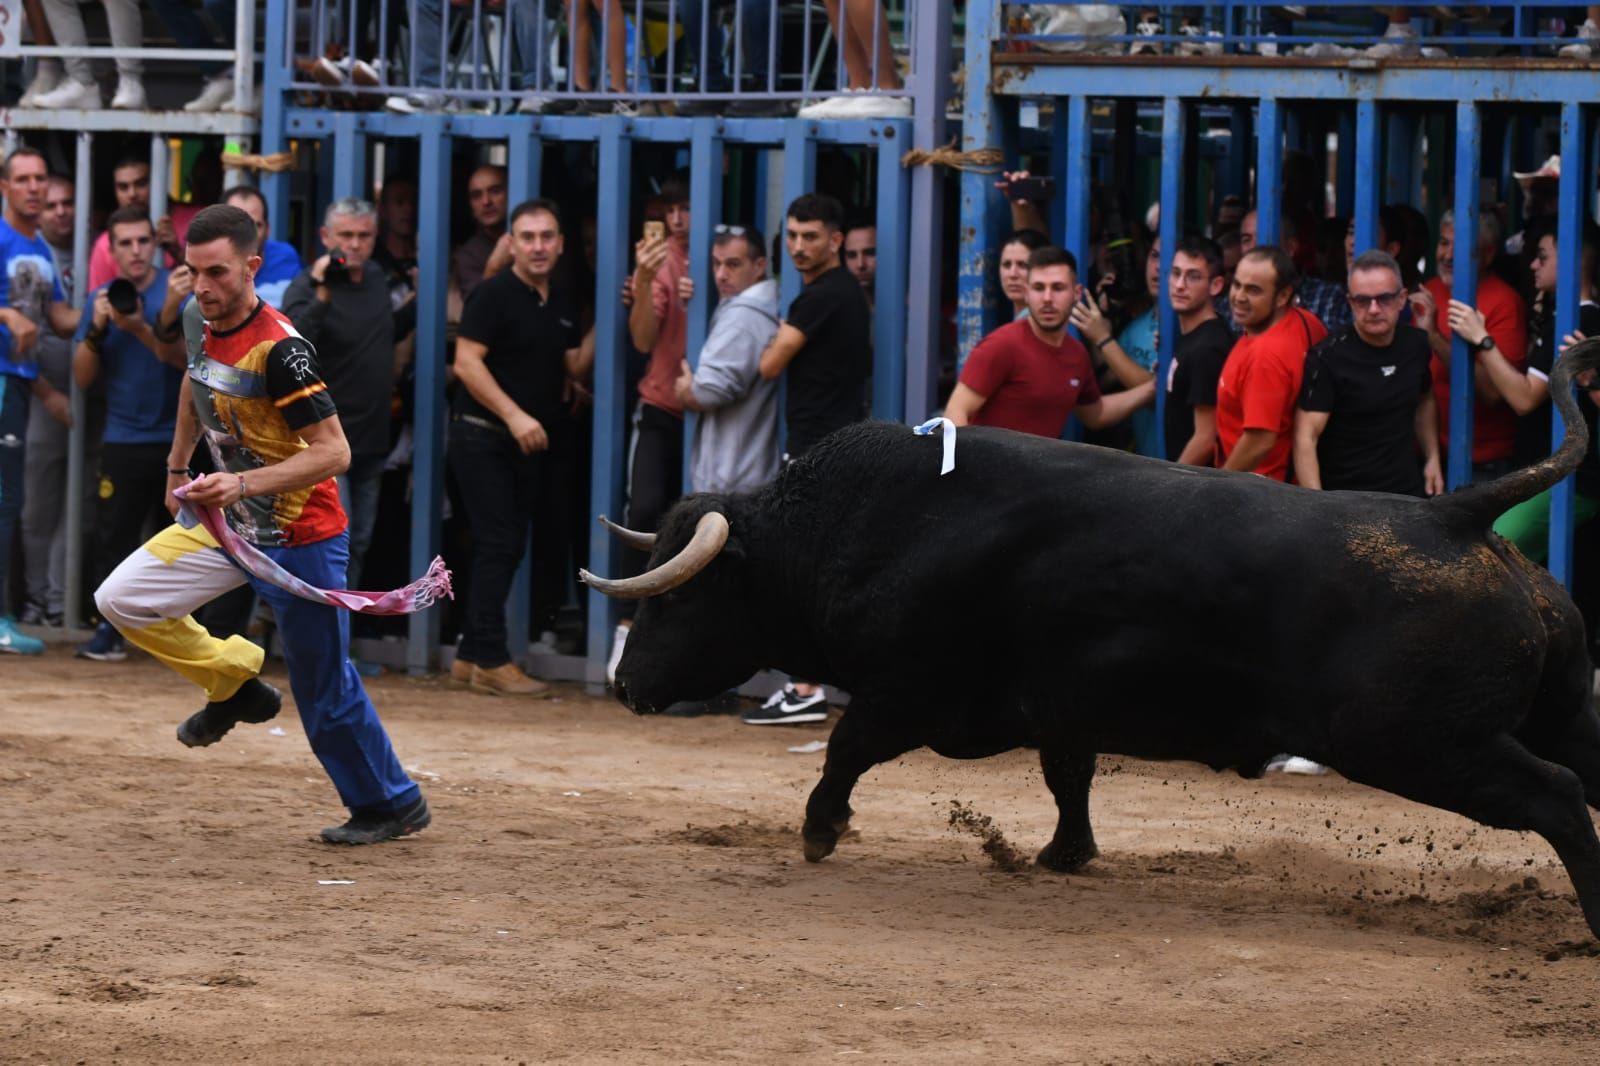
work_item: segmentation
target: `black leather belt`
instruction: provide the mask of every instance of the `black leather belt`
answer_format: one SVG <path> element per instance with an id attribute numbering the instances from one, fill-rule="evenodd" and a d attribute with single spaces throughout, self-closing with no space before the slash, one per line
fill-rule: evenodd
<path id="1" fill-rule="evenodd" d="M 509 429 L 501 422 L 469 414 L 455 414 L 452 420 L 488 430 L 507 437 L 511 436 Z"/>

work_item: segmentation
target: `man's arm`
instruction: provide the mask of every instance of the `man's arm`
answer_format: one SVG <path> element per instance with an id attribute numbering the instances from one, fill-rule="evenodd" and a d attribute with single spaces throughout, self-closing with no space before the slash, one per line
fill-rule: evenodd
<path id="1" fill-rule="evenodd" d="M 1303 408 L 1297 408 L 1293 428 L 1293 457 L 1295 478 L 1302 487 L 1315 490 L 1322 489 L 1317 451 L 1317 444 L 1326 427 L 1330 413 L 1323 411 L 1309 411 Z"/>
<path id="2" fill-rule="evenodd" d="M 1125 389 L 1131 389 L 1153 379 L 1154 374 L 1133 361 L 1113 333 L 1111 322 L 1104 315 L 1096 303 L 1086 296 L 1073 305 L 1070 314 L 1071 324 L 1078 329 L 1085 342 L 1100 354 Z"/>
<path id="3" fill-rule="evenodd" d="M 660 320 L 655 307 L 654 280 L 668 257 L 666 241 L 641 241 L 636 246 L 636 269 L 634 275 L 634 298 L 628 319 L 630 337 L 636 349 L 645 352 L 652 351 L 659 333 Z"/>
<path id="4" fill-rule="evenodd" d="M 761 354 L 759 365 L 759 372 L 762 379 L 771 380 L 780 376 L 788 365 L 805 345 L 807 339 L 805 334 L 795 327 L 784 322 L 773 339 Z"/>
<path id="5" fill-rule="evenodd" d="M 949 418 L 957 427 L 970 425 L 973 418 L 987 401 L 987 396 L 978 392 L 964 383 L 957 383 L 944 409 L 944 417 Z"/>
<path id="6" fill-rule="evenodd" d="M 1216 439 L 1215 406 L 1198 406 L 1193 407 L 1194 427 L 1193 433 L 1176 461 L 1181 464 L 1204 466 L 1211 466 L 1214 460 Z"/>
<path id="7" fill-rule="evenodd" d="M 199 427 L 194 405 L 189 377 L 185 374 L 182 378 L 175 423 L 174 438 L 167 460 L 167 487 L 165 503 L 168 511 L 176 517 L 179 504 L 173 494 L 173 489 L 186 483 L 190 480 L 187 470 L 199 437 Z"/>
<path id="8" fill-rule="evenodd" d="M 1143 384 L 1108 396 L 1103 396 L 1093 403 L 1080 405 L 1073 410 L 1086 427 L 1093 430 L 1099 430 L 1122 422 L 1136 410 L 1153 402 L 1155 391 L 1153 379 L 1147 379 Z"/>
<path id="9" fill-rule="evenodd" d="M 592 371 L 595 359 L 597 342 L 595 327 L 591 325 L 577 347 L 567 350 L 564 354 L 564 365 L 567 375 L 577 381 L 587 380 Z"/>
<path id="10" fill-rule="evenodd" d="M 77 330 L 80 319 L 80 312 L 64 302 L 54 302 L 49 305 L 48 318 L 52 331 L 60 337 L 71 337 Z"/>
<path id="11" fill-rule="evenodd" d="M 1431 389 L 1423 394 L 1418 404 L 1414 418 L 1414 431 L 1423 459 L 1424 489 L 1428 496 L 1441 495 L 1445 490 L 1438 427 L 1437 402 Z"/>
<path id="12" fill-rule="evenodd" d="M 1221 469 L 1245 472 L 1253 472 L 1266 458 L 1278 441 L 1279 434 L 1275 431 L 1262 429 L 1245 429 L 1238 442 Z"/>
<path id="13" fill-rule="evenodd" d="M 1481 352 L 1478 359 L 1478 368 L 1488 379 L 1489 388 L 1519 415 L 1525 415 L 1537 409 L 1548 400 L 1548 382 L 1542 378 L 1522 372 L 1513 367 L 1498 347 Z M 1479 392 L 1484 394 L 1485 390 L 1480 384 Z"/>
<path id="14" fill-rule="evenodd" d="M 248 496 L 276 495 L 312 486 L 347 471 L 350 460 L 350 450 L 337 414 L 301 427 L 296 431 L 307 446 L 285 460 L 241 473 L 227 472 L 208 474 L 191 489 L 187 498 L 198 504 L 221 507 L 233 504 Z"/>
<path id="15" fill-rule="evenodd" d="M 487 367 L 485 361 L 487 347 L 480 342 L 459 336 L 456 344 L 454 365 L 457 377 L 475 399 L 503 421 L 525 455 L 548 447 L 548 437 L 541 423 L 523 410 L 506 394 Z"/>

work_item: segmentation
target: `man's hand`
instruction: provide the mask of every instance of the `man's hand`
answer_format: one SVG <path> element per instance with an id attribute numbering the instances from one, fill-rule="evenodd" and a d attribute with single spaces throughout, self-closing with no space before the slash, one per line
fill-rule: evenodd
<path id="1" fill-rule="evenodd" d="M 177 474 L 168 472 L 167 483 L 164 501 L 167 510 L 175 519 L 179 513 L 180 503 L 174 493 L 175 488 L 187 484 L 191 479 L 187 473 Z"/>
<path id="2" fill-rule="evenodd" d="M 325 275 L 330 259 L 330 255 L 325 253 L 314 261 L 309 271 L 309 275 L 316 289 L 316 297 L 323 302 L 329 302 L 329 297 Z"/>
<path id="3" fill-rule="evenodd" d="M 1073 304 L 1069 318 L 1071 324 L 1078 329 L 1083 338 L 1096 348 L 1112 336 L 1111 324 L 1094 302 L 1085 297 Z"/>
<path id="4" fill-rule="evenodd" d="M 507 426 L 524 455 L 549 449 L 549 441 L 546 431 L 539 421 L 523 412 L 519 412 L 507 421 Z"/>
<path id="5" fill-rule="evenodd" d="M 1476 347 L 1488 335 L 1483 316 L 1477 309 L 1460 301 L 1452 299 L 1449 304 L 1447 315 L 1448 322 L 1453 333 L 1471 346 Z"/>
<path id="6" fill-rule="evenodd" d="M 4 316 L 0 321 L 11 331 L 13 342 L 13 351 L 18 354 L 25 353 L 33 349 L 38 339 L 39 331 L 38 326 L 19 311 L 11 308 L 0 309 L 0 315 Z"/>
<path id="7" fill-rule="evenodd" d="M 486 277 L 499 273 L 511 266 L 513 259 L 511 237 L 510 233 L 503 233 L 497 240 L 486 262 L 485 271 Z"/>
<path id="8" fill-rule="evenodd" d="M 92 307 L 91 329 L 99 333 L 104 333 L 113 317 L 113 311 L 106 289 L 101 289 L 95 296 Z M 118 328 L 122 328 L 120 322 Z"/>
<path id="9" fill-rule="evenodd" d="M 155 239 L 157 246 L 164 250 L 175 259 L 181 259 L 181 248 L 177 239 L 174 225 L 170 216 L 164 216 L 157 221 L 155 228 Z"/>
<path id="10" fill-rule="evenodd" d="M 686 359 L 680 366 L 680 371 L 674 383 L 674 392 L 679 401 L 687 407 L 693 403 L 693 370 Z"/>
<path id="11" fill-rule="evenodd" d="M 47 413 L 60 424 L 68 428 L 72 427 L 72 420 L 70 398 L 68 393 L 46 385 L 46 389 L 39 393 L 38 397 Z"/>
<path id="12" fill-rule="evenodd" d="M 634 275 L 637 287 L 648 287 L 667 260 L 668 249 L 666 240 L 641 239 L 635 246 L 636 268 Z"/>
<path id="13" fill-rule="evenodd" d="M 230 472 L 218 472 L 205 475 L 196 482 L 186 495 L 186 500 L 196 505 L 223 508 L 239 502 L 244 496 L 242 475 Z M 183 479 L 180 475 L 169 475 L 169 495 L 175 478 L 181 483 Z"/>
<path id="14" fill-rule="evenodd" d="M 117 328 L 125 332 L 136 335 L 140 334 L 145 327 L 143 302 L 141 297 L 134 313 L 129 315 L 124 315 L 108 305 L 111 321 Z"/>
<path id="15" fill-rule="evenodd" d="M 1423 468 L 1425 495 L 1430 496 L 1441 495 L 1445 490 L 1445 482 L 1439 457 L 1435 456 L 1425 461 Z"/>
<path id="16" fill-rule="evenodd" d="M 564 379 L 563 390 L 563 401 L 570 413 L 577 416 L 585 407 L 593 404 L 593 394 L 583 382 L 569 376 Z"/>
<path id="17" fill-rule="evenodd" d="M 695 289 L 695 284 L 692 277 L 687 273 L 679 278 L 677 285 L 677 294 L 680 301 L 686 305 L 692 301 Z"/>
<path id="18" fill-rule="evenodd" d="M 635 288 L 634 277 L 630 274 L 624 280 L 621 287 L 620 296 L 620 300 L 624 308 L 631 309 L 634 301 L 634 294 Z"/>
<path id="19" fill-rule="evenodd" d="M 1575 330 L 1563 337 L 1557 353 L 1564 356 L 1568 349 L 1574 346 L 1579 342 L 1586 339 L 1586 335 L 1581 330 Z"/>
<path id="20" fill-rule="evenodd" d="M 1409 298 L 1412 306 L 1413 317 L 1417 320 L 1417 324 L 1431 334 L 1437 333 L 1437 306 L 1431 292 L 1424 288 L 1420 288 L 1410 294 Z"/>
<path id="21" fill-rule="evenodd" d="M 168 280 L 166 301 L 169 306 L 176 307 L 193 292 L 193 276 L 186 265 L 180 265 L 169 273 Z"/>

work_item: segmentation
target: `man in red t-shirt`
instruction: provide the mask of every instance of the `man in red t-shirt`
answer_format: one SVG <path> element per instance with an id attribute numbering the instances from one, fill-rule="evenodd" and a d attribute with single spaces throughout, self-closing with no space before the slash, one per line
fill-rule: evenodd
<path id="1" fill-rule="evenodd" d="M 1527 307 L 1516 290 L 1488 269 L 1502 244 L 1502 232 L 1498 217 L 1487 211 L 1480 213 L 1476 254 L 1479 276 L 1475 308 L 1452 299 L 1454 242 L 1453 213 L 1448 211 L 1441 218 L 1436 253 L 1438 276 L 1424 283 L 1414 302 L 1414 315 L 1427 330 L 1434 357 L 1432 362 L 1433 386 L 1439 413 L 1440 445 L 1448 451 L 1450 403 L 1452 337 L 1458 332 L 1474 356 L 1474 404 L 1472 424 L 1473 482 L 1493 479 L 1513 468 L 1516 439 L 1516 413 L 1505 402 L 1483 362 L 1482 352 L 1496 347 L 1512 367 L 1522 374 L 1526 366 L 1527 332 Z"/>
<path id="2" fill-rule="evenodd" d="M 1287 480 L 1294 414 L 1302 382 L 1306 352 L 1328 334 L 1318 317 L 1293 304 L 1298 272 L 1288 254 L 1274 246 L 1256 246 L 1244 255 L 1237 266 L 1230 292 L 1230 307 L 1236 324 L 1244 331 L 1223 368 L 1217 391 L 1216 420 L 1220 467 L 1227 470 L 1250 471 L 1281 481 Z"/>
<path id="3" fill-rule="evenodd" d="M 1048 245 L 1031 253 L 1027 284 L 1028 317 L 1003 325 L 983 339 L 970 354 L 944 412 L 955 424 L 995 426 L 1058 439 L 1069 416 L 1074 413 L 1092 430 L 1122 422 L 1136 409 L 1154 401 L 1154 381 L 1102 398 L 1088 353 L 1078 341 L 1067 334 L 1066 327 L 1073 302 L 1081 297 L 1074 256 L 1062 249 Z"/>

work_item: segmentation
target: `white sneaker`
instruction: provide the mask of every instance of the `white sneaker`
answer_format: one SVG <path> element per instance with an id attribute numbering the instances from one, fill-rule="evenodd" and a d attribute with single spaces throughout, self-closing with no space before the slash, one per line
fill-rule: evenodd
<path id="1" fill-rule="evenodd" d="M 420 92 L 391 96 L 386 99 L 384 105 L 388 111 L 405 114 L 431 113 L 443 111 L 445 106 L 445 99 L 441 93 Z"/>
<path id="2" fill-rule="evenodd" d="M 624 652 L 625 647 L 631 626 L 619 623 L 615 630 L 613 643 L 606 669 L 606 679 L 608 684 L 615 685 L 616 671 Z"/>
<path id="3" fill-rule="evenodd" d="M 1135 34 L 1140 37 L 1156 37 L 1164 32 L 1159 20 L 1145 19 L 1136 23 Z M 1153 54 L 1161 54 L 1163 46 L 1153 41 L 1135 41 L 1128 49 L 1128 55 Z"/>
<path id="4" fill-rule="evenodd" d="M 232 73 L 222 73 L 208 80 L 198 96 L 184 105 L 183 110 L 193 113 L 221 111 L 231 103 L 234 95 L 234 79 Z"/>
<path id="5" fill-rule="evenodd" d="M 117 87 L 110 104 L 111 109 L 122 110 L 147 110 L 146 94 L 141 80 L 137 77 L 119 76 Z"/>
<path id="6" fill-rule="evenodd" d="M 1587 20 L 1578 28 L 1575 42 L 1561 47 L 1558 51 L 1558 55 L 1564 58 L 1589 59 L 1600 44 L 1600 27 L 1593 22 Z"/>
<path id="7" fill-rule="evenodd" d="M 54 89 L 60 84 L 63 76 L 63 70 L 58 60 L 40 59 L 37 65 L 35 75 L 16 106 L 22 108 L 30 108 L 36 106 L 34 102 L 37 97 Z"/>
<path id="8" fill-rule="evenodd" d="M 1176 45 L 1174 50 L 1175 54 L 1185 56 L 1218 55 L 1223 53 L 1222 33 L 1214 30 L 1208 32 L 1192 24 L 1185 24 L 1180 29 L 1180 33 L 1190 39 Z"/>
<path id="9" fill-rule="evenodd" d="M 1328 773 L 1329 768 L 1313 761 L 1299 756 L 1291 756 L 1281 767 L 1282 772 L 1290 774 L 1315 775 L 1323 775 Z"/>
<path id="10" fill-rule="evenodd" d="M 48 92 L 42 93 L 35 97 L 32 106 L 37 109 L 48 110 L 98 110 L 104 106 L 97 83 L 83 83 L 69 78 Z"/>
<path id="11" fill-rule="evenodd" d="M 1408 23 L 1391 23 L 1386 29 L 1383 41 L 1367 48 L 1365 54 L 1371 58 L 1416 58 L 1421 55 L 1416 28 Z"/>
<path id="12" fill-rule="evenodd" d="M 798 112 L 798 118 L 825 119 L 848 117 L 855 102 L 854 96 L 847 92 L 843 94 L 828 97 L 801 107 Z"/>
<path id="13" fill-rule="evenodd" d="M 892 118 L 911 117 L 912 103 L 909 97 L 884 96 L 861 91 L 845 102 L 845 113 L 833 117 L 866 118 Z"/>
<path id="14" fill-rule="evenodd" d="M 515 108 L 517 114 L 534 115 L 542 114 L 552 101 L 550 94 L 536 91 L 531 91 L 524 95 Z"/>

